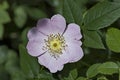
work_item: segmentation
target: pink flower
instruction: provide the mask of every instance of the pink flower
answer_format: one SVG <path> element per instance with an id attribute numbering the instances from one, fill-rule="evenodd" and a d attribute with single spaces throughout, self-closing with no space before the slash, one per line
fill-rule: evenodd
<path id="1" fill-rule="evenodd" d="M 49 69 L 51 73 L 56 73 L 54 72 L 61 71 L 63 68 L 64 64 L 78 61 L 79 60 L 83 57 L 83 51 L 81 47 L 82 43 L 80 40 L 82 37 L 80 30 L 80 28 L 77 24 L 73 23 L 69 24 L 66 28 L 66 22 L 63 16 L 62 16 L 58 14 L 56 15 L 54 15 L 51 19 L 45 18 L 38 21 L 37 25 L 30 30 L 29 29 L 28 36 L 27 34 L 29 40 L 27 46 L 28 53 L 32 56 L 38 57 L 38 62 L 42 65 Z"/>

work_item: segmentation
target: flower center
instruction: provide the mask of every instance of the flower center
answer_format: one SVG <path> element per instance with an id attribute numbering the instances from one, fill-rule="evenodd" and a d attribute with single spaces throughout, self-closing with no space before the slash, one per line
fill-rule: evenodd
<path id="1" fill-rule="evenodd" d="M 58 33 L 58 34 L 53 35 L 53 34 L 48 35 L 48 39 L 46 40 L 45 38 L 45 44 L 44 48 L 48 50 L 48 51 L 52 56 L 56 58 L 60 56 L 58 55 L 61 55 L 63 50 L 65 50 L 65 47 L 68 45 L 66 45 L 64 37 Z"/>

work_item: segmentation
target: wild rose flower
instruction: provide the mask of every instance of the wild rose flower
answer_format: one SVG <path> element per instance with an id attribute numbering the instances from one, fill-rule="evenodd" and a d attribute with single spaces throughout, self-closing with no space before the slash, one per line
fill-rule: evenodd
<path id="1" fill-rule="evenodd" d="M 66 28 L 66 22 L 63 16 L 62 16 L 58 14 L 56 15 L 54 15 L 51 19 L 45 18 L 38 21 L 37 25 L 30 30 L 29 29 L 28 36 L 27 34 L 29 40 L 27 46 L 28 53 L 32 56 L 38 57 L 38 62 L 42 65 L 49 69 L 51 73 L 56 73 L 54 72 L 61 71 L 63 68 L 64 64 L 78 61 L 79 60 L 83 57 L 83 51 L 81 47 L 82 43 L 80 40 L 82 37 L 80 30 L 80 28 L 77 24 L 73 23 L 69 24 Z"/>

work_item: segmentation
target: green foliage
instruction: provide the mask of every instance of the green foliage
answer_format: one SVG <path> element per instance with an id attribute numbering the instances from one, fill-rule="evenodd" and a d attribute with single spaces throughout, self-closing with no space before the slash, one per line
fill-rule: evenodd
<path id="1" fill-rule="evenodd" d="M 36 58 L 31 57 L 27 52 L 25 47 L 23 47 L 25 46 L 21 44 L 19 47 L 20 53 L 20 61 L 21 67 L 23 71 L 26 76 L 26 78 L 34 78 L 38 75 L 39 71 L 40 67 L 39 69 L 39 65 L 37 61 L 36 62 Z"/>
<path id="2" fill-rule="evenodd" d="M 0 64 L 3 64 L 6 60 L 7 57 L 6 56 L 8 52 L 7 47 L 5 46 L 0 46 Z"/>
<path id="3" fill-rule="evenodd" d="M 75 0 L 76 4 L 78 5 L 81 10 L 80 10 L 82 14 L 83 16 L 84 14 L 84 13 L 87 9 L 87 7 L 85 6 L 89 0 Z"/>
<path id="4" fill-rule="evenodd" d="M 102 77 L 98 77 L 97 80 L 109 80 L 104 76 L 100 76 Z"/>
<path id="5" fill-rule="evenodd" d="M 99 68 L 98 69 L 99 73 L 113 75 L 111 74 L 118 73 L 118 70 L 119 68 L 117 64 L 113 62 L 107 62 L 102 64 L 101 64 Z"/>
<path id="6" fill-rule="evenodd" d="M 118 2 L 116 3 L 120 2 L 120 0 L 114 0 L 114 2 Z"/>
<path id="7" fill-rule="evenodd" d="M 86 73 L 87 77 L 87 78 L 91 78 L 95 77 L 99 74 L 110 75 L 112 75 L 119 72 L 119 67 L 116 63 L 112 62 L 106 62 L 102 64 L 100 63 L 94 64 L 91 66 L 89 68 Z M 107 80 L 107 78 L 103 76 L 102 76 L 98 78 L 96 79 L 98 80 Z"/>
<path id="8" fill-rule="evenodd" d="M 100 49 L 104 49 L 104 46 L 102 42 L 101 38 L 97 32 L 98 31 L 92 31 L 84 30 L 84 37 L 85 41 L 84 39 L 84 45 L 88 47 L 96 48 Z"/>
<path id="9" fill-rule="evenodd" d="M 19 7 L 15 7 L 14 12 L 15 18 L 14 16 L 14 21 L 18 28 L 22 28 L 25 24 L 27 19 L 27 15 L 25 11 L 23 6 L 17 6 Z"/>
<path id="10" fill-rule="evenodd" d="M 32 18 L 36 20 L 38 20 L 38 19 L 47 17 L 46 13 L 41 10 L 37 8 L 29 8 L 28 6 L 27 11 L 28 15 Z"/>
<path id="11" fill-rule="evenodd" d="M 115 28 L 112 28 L 108 29 L 106 36 L 106 40 L 107 46 L 108 46 L 110 50 L 117 52 L 120 52 L 120 39 L 119 34 L 120 36 L 120 30 Z"/>
<path id="12" fill-rule="evenodd" d="M 10 75 L 11 73 L 11 79 L 14 80 L 25 80 L 24 76 L 21 70 L 19 69 L 18 64 L 19 60 L 18 62 L 18 57 L 16 52 L 12 50 L 8 50 L 8 55 L 6 56 L 7 60 L 5 66 L 6 71 L 7 70 Z"/>
<path id="13" fill-rule="evenodd" d="M 45 71 L 42 71 L 38 74 L 37 79 L 40 80 L 55 80 L 52 75 L 52 74 L 49 73 Z"/>
<path id="14" fill-rule="evenodd" d="M 4 10 L 0 10 L 0 23 L 3 24 L 10 22 L 11 19 L 10 18 L 8 12 Z"/>
<path id="15" fill-rule="evenodd" d="M 26 45 L 28 41 L 27 36 L 27 35 L 29 28 L 28 28 L 24 29 L 24 30 L 21 34 L 21 39 L 23 44 Z"/>
<path id="16" fill-rule="evenodd" d="M 65 77 L 65 80 L 76 80 L 76 79 L 78 75 L 77 70 L 76 69 L 72 69 L 74 70 L 70 71 L 69 75 L 66 79 Z"/>
<path id="17" fill-rule="evenodd" d="M 80 77 L 75 80 L 87 80 L 87 79 L 83 77 Z"/>
<path id="18" fill-rule="evenodd" d="M 87 77 L 90 78 L 95 77 L 98 73 L 98 69 L 101 64 L 99 63 L 95 64 L 92 64 L 94 65 L 90 66 L 86 73 Z"/>
<path id="19" fill-rule="evenodd" d="M 0 25 L 0 39 L 2 39 L 4 31 L 4 27 L 1 23 Z"/>
<path id="20" fill-rule="evenodd" d="M 9 5 L 7 1 L 3 1 L 1 5 L 0 3 L 0 9 L 5 10 L 9 8 Z"/>
<path id="21" fill-rule="evenodd" d="M 78 6 L 79 5 L 75 5 L 77 4 L 72 0 L 67 1 L 69 0 L 64 0 L 63 7 L 63 15 L 66 19 L 68 23 L 76 23 L 80 25 L 82 25 L 82 17 L 83 19 L 82 15 L 81 10 Z"/>
<path id="22" fill-rule="evenodd" d="M 107 27 L 115 21 L 120 17 L 120 4 L 119 3 L 115 3 L 106 1 L 102 1 L 104 2 L 101 2 L 96 5 L 87 11 L 86 16 L 85 14 L 84 20 L 85 28 L 91 30 L 95 30 L 100 29 L 106 27 Z"/>

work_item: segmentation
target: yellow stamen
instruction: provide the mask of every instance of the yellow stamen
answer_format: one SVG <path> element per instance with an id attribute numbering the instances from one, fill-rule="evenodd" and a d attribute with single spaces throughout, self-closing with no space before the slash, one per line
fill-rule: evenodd
<path id="1" fill-rule="evenodd" d="M 52 56 L 56 58 L 59 57 L 60 54 L 62 54 L 62 50 L 65 50 L 65 47 L 68 45 L 66 45 L 64 37 L 58 33 L 58 34 L 53 35 L 53 34 L 48 35 L 48 39 L 46 40 L 45 38 L 45 42 L 46 46 L 43 47 L 48 50 L 48 51 Z"/>

